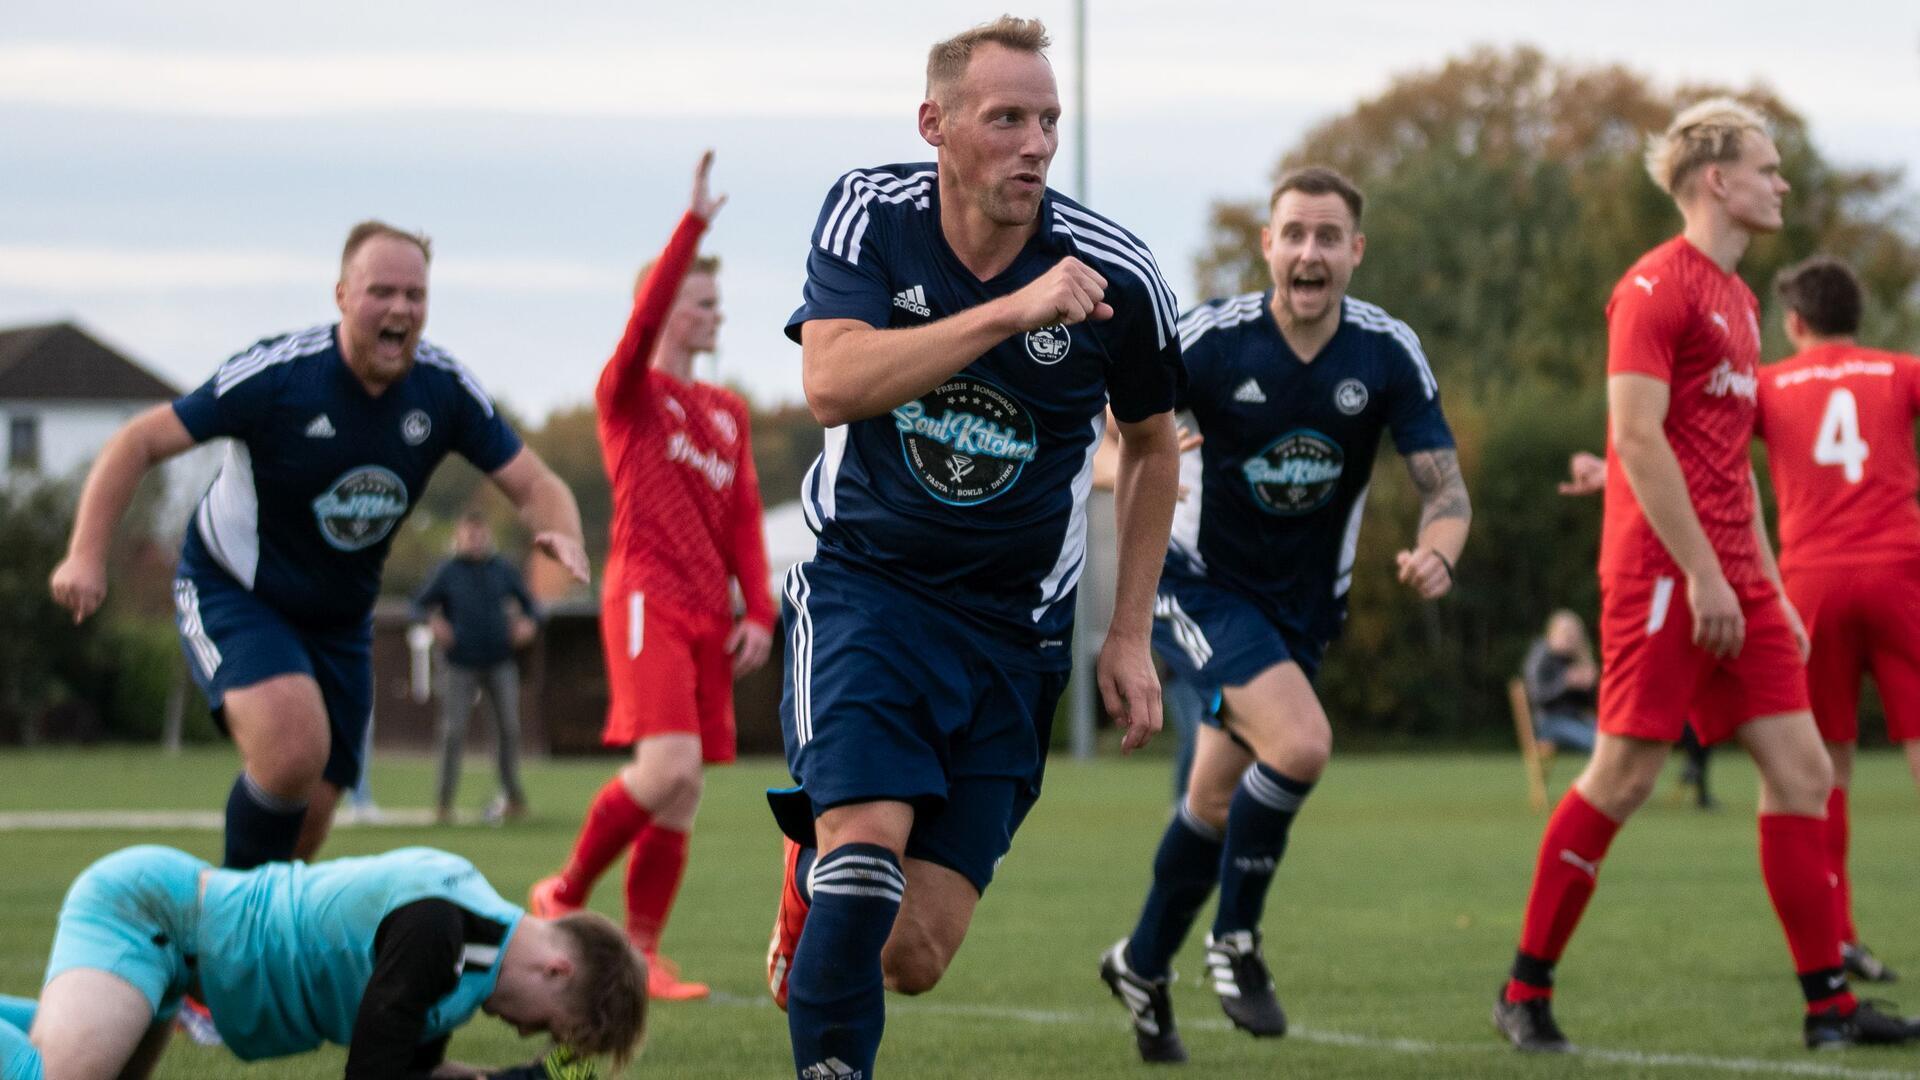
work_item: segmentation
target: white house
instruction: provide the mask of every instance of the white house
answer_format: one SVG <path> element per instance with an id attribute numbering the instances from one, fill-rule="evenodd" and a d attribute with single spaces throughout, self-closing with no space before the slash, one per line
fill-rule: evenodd
<path id="1" fill-rule="evenodd" d="M 4 476 L 8 485 L 82 477 L 104 444 L 125 421 L 146 408 L 179 396 L 177 388 L 68 321 L 0 329 L 0 430 L 5 436 Z M 165 466 L 166 494 L 155 524 L 160 536 L 178 537 L 195 502 L 217 470 L 219 449 L 210 443 L 181 456 Z"/>

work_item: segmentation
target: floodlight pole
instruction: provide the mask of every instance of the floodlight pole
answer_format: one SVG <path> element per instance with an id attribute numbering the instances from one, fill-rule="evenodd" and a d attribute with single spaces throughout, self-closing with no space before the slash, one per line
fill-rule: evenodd
<path id="1" fill-rule="evenodd" d="M 1077 614 L 1072 642 L 1072 677 L 1070 683 L 1069 712 L 1072 756 L 1077 760 L 1088 760 L 1094 755 L 1096 727 L 1096 651 L 1098 647 L 1086 628 L 1086 589 L 1076 589 Z M 1075 0 L 1073 29 L 1075 65 L 1074 93 L 1075 177 L 1075 196 L 1083 203 L 1087 202 L 1089 185 L 1087 63 L 1087 0 Z M 1083 554 L 1083 570 L 1087 563 Z"/>
<path id="2" fill-rule="evenodd" d="M 1087 61 L 1087 0 L 1075 0 L 1074 13 L 1075 95 L 1074 107 L 1075 151 L 1075 197 L 1084 204 L 1089 200 L 1089 163 Z"/>

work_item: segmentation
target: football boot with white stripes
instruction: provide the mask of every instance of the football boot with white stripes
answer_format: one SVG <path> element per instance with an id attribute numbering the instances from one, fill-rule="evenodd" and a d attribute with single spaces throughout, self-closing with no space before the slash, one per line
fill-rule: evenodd
<path id="1" fill-rule="evenodd" d="M 1209 975 L 1225 1013 L 1235 1026 L 1257 1037 L 1276 1037 L 1284 1035 L 1287 1029 L 1286 1017 L 1275 994 L 1272 979 L 1261 954 L 1261 938 L 1258 931 L 1240 930 L 1218 938 L 1208 934 L 1205 951 Z"/>
<path id="2" fill-rule="evenodd" d="M 1129 1011 L 1139 1054 L 1145 1063 L 1185 1063 L 1189 1057 L 1175 1026 L 1169 990 L 1172 978 L 1156 980 L 1147 979 L 1131 971 L 1126 961 L 1127 939 L 1122 939 L 1102 956 L 1099 974 L 1112 993 Z"/>
<path id="3" fill-rule="evenodd" d="M 1872 953 L 1863 943 L 1843 943 L 1842 948 L 1843 965 L 1847 974 L 1853 979 L 1866 982 L 1889 983 L 1898 981 L 1897 974 Z"/>

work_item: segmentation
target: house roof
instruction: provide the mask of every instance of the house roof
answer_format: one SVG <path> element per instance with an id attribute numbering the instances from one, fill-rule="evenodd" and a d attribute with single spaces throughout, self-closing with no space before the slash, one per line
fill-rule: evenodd
<path id="1" fill-rule="evenodd" d="M 71 322 L 61 322 L 0 329 L 0 400 L 169 400 L 179 396 L 178 390 L 143 366 L 101 342 Z"/>

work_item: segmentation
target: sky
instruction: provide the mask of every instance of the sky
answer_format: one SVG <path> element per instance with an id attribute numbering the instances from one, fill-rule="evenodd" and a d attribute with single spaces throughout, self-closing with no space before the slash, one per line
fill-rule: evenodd
<path id="1" fill-rule="evenodd" d="M 339 245 L 352 222 L 372 216 L 431 233 L 436 250 L 427 336 L 460 357 L 496 395 L 531 420 L 584 401 L 624 323 L 633 271 L 662 245 L 686 203 L 693 164 L 704 147 L 717 150 L 714 187 L 730 196 L 705 244 L 724 259 L 721 348 L 699 371 L 743 386 L 763 404 L 800 398 L 798 351 L 780 332 L 798 300 L 809 234 L 828 185 L 848 168 L 932 157 L 914 130 L 928 44 L 1002 12 L 1004 5 L 717 1 L 688 5 L 455 2 L 212 3 L 206 0 L 11 0 L 0 33 L 0 327 L 69 318 L 186 389 L 258 338 L 331 320 Z M 1077 191 L 1071 0 L 1035 0 L 1016 11 L 1048 22 L 1067 115 L 1051 182 L 1131 229 L 1150 244 L 1184 306 L 1196 302 L 1192 267 L 1212 201 L 1263 197 L 1275 160 L 1311 126 L 1384 89 L 1396 74 L 1433 68 L 1477 45 L 1534 44 L 1560 60 L 1625 63 L 1664 82 L 1767 83 L 1807 116 L 1822 152 L 1847 165 L 1898 166 L 1920 179 L 1920 5 L 1910 0 L 1564 2 L 1560 0 L 1346 0 L 1338 4 L 1089 0 L 1087 193 Z"/>

